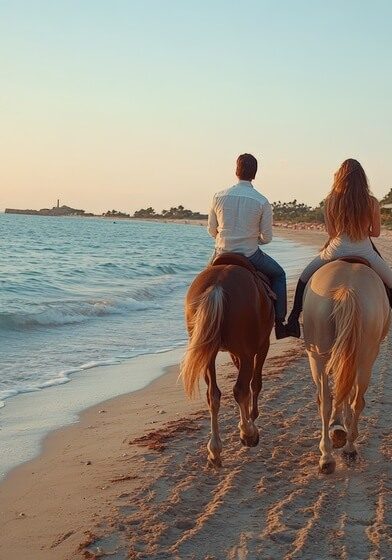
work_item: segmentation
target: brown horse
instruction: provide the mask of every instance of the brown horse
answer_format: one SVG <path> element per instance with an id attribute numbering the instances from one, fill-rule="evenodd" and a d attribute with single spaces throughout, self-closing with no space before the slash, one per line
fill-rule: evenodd
<path id="1" fill-rule="evenodd" d="M 203 374 L 207 387 L 207 399 L 211 416 L 211 437 L 207 446 L 209 463 L 220 467 L 222 446 L 219 434 L 218 420 L 221 392 L 217 386 L 215 361 L 219 350 L 229 352 L 238 371 L 238 376 L 233 391 L 240 410 L 240 439 L 244 446 L 256 446 L 260 438 L 254 422 L 259 415 L 257 401 L 262 385 L 262 369 L 269 347 L 269 339 L 274 320 L 273 304 L 265 288 L 251 269 L 250 263 L 240 266 L 233 264 L 213 264 L 197 276 L 188 290 L 185 304 L 187 325 L 189 334 L 189 342 L 181 369 L 181 375 L 186 393 L 192 397 L 198 384 L 199 377 Z M 242 258 L 233 254 L 231 262 L 241 262 Z"/>

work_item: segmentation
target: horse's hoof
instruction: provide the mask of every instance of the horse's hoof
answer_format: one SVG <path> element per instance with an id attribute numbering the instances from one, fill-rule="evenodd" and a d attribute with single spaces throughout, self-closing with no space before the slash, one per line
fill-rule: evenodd
<path id="1" fill-rule="evenodd" d="M 222 462 L 220 457 L 212 458 L 214 457 L 208 457 L 208 466 L 212 468 L 221 468 L 222 466 Z"/>
<path id="2" fill-rule="evenodd" d="M 346 444 L 347 439 L 347 435 L 346 431 L 342 428 L 331 428 L 331 436 L 333 447 L 334 449 L 338 449 L 344 447 Z"/>
<path id="3" fill-rule="evenodd" d="M 241 442 L 244 446 L 249 447 L 255 447 L 258 445 L 259 441 L 259 434 L 257 430 L 254 436 L 248 436 L 240 437 Z"/>
<path id="4" fill-rule="evenodd" d="M 350 452 L 344 451 L 343 452 L 343 456 L 347 464 L 350 464 L 348 465 L 355 463 L 357 459 L 358 454 L 359 453 L 355 450 Z"/>
<path id="5" fill-rule="evenodd" d="M 336 464 L 335 463 L 334 461 L 330 461 L 332 462 L 328 462 L 321 464 L 320 463 L 319 469 L 320 473 L 325 474 L 330 474 L 334 473 Z"/>

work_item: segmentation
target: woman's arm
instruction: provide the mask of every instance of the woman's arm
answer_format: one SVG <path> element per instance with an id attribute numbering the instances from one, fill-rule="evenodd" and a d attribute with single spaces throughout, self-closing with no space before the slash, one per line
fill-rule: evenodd
<path id="1" fill-rule="evenodd" d="M 381 232 L 381 222 L 380 207 L 378 201 L 374 198 L 372 198 L 372 219 L 371 224 L 369 230 L 369 235 L 372 237 L 379 237 Z"/>

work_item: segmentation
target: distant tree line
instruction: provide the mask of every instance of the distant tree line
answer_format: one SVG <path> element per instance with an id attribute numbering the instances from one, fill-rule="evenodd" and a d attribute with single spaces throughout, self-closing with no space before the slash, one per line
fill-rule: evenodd
<path id="1" fill-rule="evenodd" d="M 130 218 L 130 214 L 128 213 L 123 212 L 119 211 L 112 209 L 114 210 L 109 210 L 101 215 L 105 216 L 103 217 L 109 217 L 126 218 Z"/>
<path id="2" fill-rule="evenodd" d="M 160 214 L 155 212 L 155 210 L 151 207 L 141 209 L 134 212 L 133 217 L 136 218 L 142 218 L 173 219 L 206 219 L 208 216 L 199 212 L 195 212 L 191 210 L 187 209 L 184 206 L 180 205 L 177 207 L 171 207 L 169 210 L 163 209 Z"/>
<path id="3" fill-rule="evenodd" d="M 280 201 L 272 203 L 274 219 L 277 222 L 291 222 L 296 223 L 301 222 L 320 223 L 324 223 L 323 212 L 323 208 L 324 202 L 322 201 L 317 207 L 313 208 L 303 203 L 299 203 L 295 198 L 292 202 L 282 202 Z"/>
<path id="4" fill-rule="evenodd" d="M 392 209 L 384 208 L 382 208 L 382 206 L 388 204 L 392 204 L 392 187 L 387 194 L 383 197 L 380 202 L 381 208 L 381 221 L 384 226 L 390 229 L 392 229 Z"/>
<path id="5" fill-rule="evenodd" d="M 275 222 L 306 223 L 311 223 L 320 224 L 324 223 L 324 201 L 321 201 L 317 206 L 313 207 L 300 202 L 295 199 L 293 201 L 287 202 L 276 201 L 272 203 Z M 207 219 L 207 215 L 184 208 L 184 206 L 180 205 L 176 207 L 172 207 L 168 210 L 165 209 L 158 213 L 151 207 L 143 208 L 133 213 L 133 217 L 143 219 L 147 218 L 166 219 Z M 381 219 L 384 226 L 392 228 L 392 209 L 381 208 Z M 380 202 L 381 207 L 386 204 L 392 204 L 392 187 Z"/>

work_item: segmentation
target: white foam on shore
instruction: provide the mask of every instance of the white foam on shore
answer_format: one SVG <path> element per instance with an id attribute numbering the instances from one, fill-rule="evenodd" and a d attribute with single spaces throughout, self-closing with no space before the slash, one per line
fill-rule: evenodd
<path id="1" fill-rule="evenodd" d="M 116 365 L 121 363 L 125 360 L 145 355 L 165 353 L 175 349 L 175 348 L 184 346 L 186 343 L 186 339 L 180 343 L 176 343 L 171 347 L 166 348 L 153 352 L 149 350 L 132 353 L 128 355 L 121 356 L 115 359 L 100 360 L 87 362 L 76 368 L 72 368 L 61 372 L 54 377 L 45 381 L 31 384 L 23 385 L 17 388 L 11 388 L 0 391 L 0 408 L 3 408 L 6 404 L 6 400 L 21 394 L 40 391 L 47 388 L 64 384 L 70 382 L 74 376 L 70 377 L 71 374 L 83 372 L 83 371 L 103 366 Z"/>
<path id="2" fill-rule="evenodd" d="M 8 396 L 6 408 L 0 401 L 1 412 L 0 417 L 0 478 L 4 477 L 12 468 L 33 458 L 39 454 L 43 438 L 51 431 L 66 425 L 77 422 L 80 412 L 92 406 L 114 397 L 141 389 L 160 376 L 165 368 L 180 362 L 184 353 L 184 347 L 163 353 L 138 356 L 120 364 L 102 365 L 98 367 L 91 366 L 73 374 L 71 383 L 67 383 L 67 376 L 59 377 L 57 383 L 53 383 L 44 390 Z"/>

